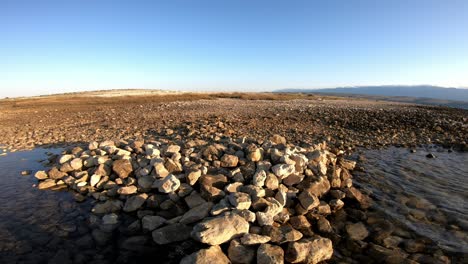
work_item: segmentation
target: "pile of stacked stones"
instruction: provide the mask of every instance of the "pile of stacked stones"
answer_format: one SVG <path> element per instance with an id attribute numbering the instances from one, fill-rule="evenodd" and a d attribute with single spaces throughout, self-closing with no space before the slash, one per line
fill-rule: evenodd
<path id="1" fill-rule="evenodd" d="M 80 202 L 88 196 L 95 198 L 96 203 L 92 209 L 92 216 L 99 219 L 110 231 L 118 225 L 121 214 L 137 214 L 139 219 L 130 225 L 150 235 L 156 244 L 161 245 L 193 239 L 207 246 L 184 257 L 180 263 L 317 263 L 332 258 L 334 239 L 340 236 L 332 226 L 329 220 L 335 213 L 342 210 L 347 200 L 367 206 L 370 199 L 353 187 L 350 171 L 354 169 L 355 163 L 328 151 L 325 143 L 304 147 L 287 144 L 284 137 L 275 135 L 262 142 L 250 140 L 225 138 L 211 143 L 201 140 L 191 140 L 172 142 L 168 140 L 150 141 L 139 140 L 91 142 L 87 149 L 76 147 L 63 153 L 50 170 L 37 172 L 35 176 L 39 181 L 38 188 L 45 189 L 66 186 L 75 191 L 75 198 Z M 347 231 L 358 236 L 367 230 L 358 224 L 349 226 Z"/>

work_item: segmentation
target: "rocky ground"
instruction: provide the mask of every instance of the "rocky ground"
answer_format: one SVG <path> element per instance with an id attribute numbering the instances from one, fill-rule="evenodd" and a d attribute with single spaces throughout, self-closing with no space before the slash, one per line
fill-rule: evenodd
<path id="1" fill-rule="evenodd" d="M 164 96 L 108 98 L 57 97 L 0 101 L 0 143 L 11 151 L 39 146 L 71 146 L 62 157 L 51 157 L 52 170 L 35 173 L 41 189 L 69 188 L 74 191 L 77 202 L 91 199 L 95 203 L 89 224 L 93 228 L 91 240 L 103 247 L 118 234 L 118 243 L 123 252 L 168 247 L 171 262 L 204 263 L 203 259 L 216 259 L 221 263 L 284 263 L 317 263 L 321 261 L 353 263 L 371 262 L 378 263 L 446 263 L 460 261 L 460 256 L 453 256 L 437 247 L 435 242 L 415 235 L 373 211 L 368 198 L 351 185 L 354 163 L 345 159 L 345 155 L 357 147 L 381 147 L 389 145 L 414 146 L 421 144 L 435 144 L 467 151 L 468 111 L 464 110 L 371 101 L 297 95 L 233 94 L 185 94 Z M 127 262 L 133 258 L 119 254 L 119 262 Z"/>
<path id="2" fill-rule="evenodd" d="M 263 138 L 276 133 L 285 136 L 289 142 L 297 144 L 312 143 L 328 140 L 331 146 L 345 149 L 360 146 L 378 147 L 388 145 L 405 145 L 410 146 L 433 143 L 467 149 L 468 119 L 468 110 L 421 106 L 363 100 L 345 100 L 337 98 L 319 98 L 312 96 L 299 96 L 275 97 L 260 95 L 249 95 L 246 100 L 223 97 L 243 98 L 242 95 L 213 95 L 188 94 L 171 96 L 105 98 L 63 97 L 0 101 L 0 143 L 15 149 L 21 149 L 35 146 L 65 143 L 74 145 L 95 140 L 141 138 L 150 139 L 162 135 L 171 135 L 180 137 L 195 136 L 206 139 L 223 136 Z"/>
<path id="3" fill-rule="evenodd" d="M 81 203 L 87 197 L 95 201 L 88 224 L 93 228 L 92 236 L 97 245 L 103 247 L 118 236 L 121 251 L 142 252 L 149 247 L 155 250 L 168 244 L 175 247 L 165 252 L 169 262 L 192 263 L 319 263 L 325 261 L 337 263 L 450 263 L 458 258 L 437 247 L 436 242 L 419 237 L 396 225 L 370 209 L 372 201 L 353 186 L 352 173 L 357 162 L 345 159 L 342 152 L 334 153 L 329 151 L 325 143 L 303 148 L 287 143 L 284 137 L 275 135 L 266 140 L 258 141 L 224 137 L 212 143 L 199 139 L 174 140 L 161 138 L 157 141 L 115 141 L 92 142 L 85 148 L 77 147 L 68 149 L 60 156 L 51 156 L 52 168 L 47 171 L 38 171 L 34 176 L 39 180 L 38 189 L 56 189 L 65 187 L 75 192 L 75 199 Z M 120 254 L 115 261 L 124 263 L 133 261 L 132 254 L 124 255 Z"/>

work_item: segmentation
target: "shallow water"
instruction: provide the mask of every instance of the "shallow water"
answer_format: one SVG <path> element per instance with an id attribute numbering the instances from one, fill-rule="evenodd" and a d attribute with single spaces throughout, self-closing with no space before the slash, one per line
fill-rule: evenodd
<path id="1" fill-rule="evenodd" d="M 61 150 L 36 149 L 31 151 L 14 152 L 0 157 L 0 172 L 1 176 L 0 191 L 0 263 L 7 263 L 23 262 L 38 263 L 53 258 L 58 250 L 70 247 L 70 238 L 87 232 L 85 225 L 86 216 L 89 209 L 85 204 L 81 205 L 76 203 L 70 193 L 59 191 L 43 191 L 33 187 L 37 182 L 33 175 L 22 176 L 20 171 L 27 170 L 35 171 L 42 169 L 43 165 L 37 161 L 47 158 L 46 151 L 57 153 Z"/>
<path id="2" fill-rule="evenodd" d="M 375 208 L 382 211 L 397 221 L 402 223 L 420 235 L 430 238 L 437 243 L 440 247 L 452 252 L 468 253 L 468 153 L 450 152 L 446 150 L 433 148 L 418 148 L 415 153 L 411 153 L 409 149 L 392 147 L 382 150 L 369 150 L 363 151 L 360 156 L 365 158 L 361 163 L 366 173 L 356 173 L 354 183 L 369 193 L 375 202 Z M 427 153 L 434 153 L 437 158 L 426 158 Z"/>
<path id="3" fill-rule="evenodd" d="M 48 169 L 39 162 L 48 158 L 46 152 L 58 154 L 62 149 L 44 149 L 38 148 L 30 151 L 9 152 L 4 156 L 0 156 L 0 263 L 140 263 L 171 263 L 178 263 L 181 257 L 196 250 L 191 243 L 181 243 L 177 245 L 159 246 L 152 242 L 151 234 L 128 233 L 126 227 L 139 218 L 134 214 L 120 214 L 119 219 L 119 225 L 111 231 L 103 228 L 100 218 L 90 214 L 91 208 L 96 201 L 89 196 L 85 202 L 77 203 L 73 197 L 73 191 L 38 190 L 34 185 L 38 183 L 33 174 L 38 170 Z M 32 170 L 31 175 L 25 176 L 20 175 L 23 170 Z M 142 243 L 134 243 L 135 239 Z"/>

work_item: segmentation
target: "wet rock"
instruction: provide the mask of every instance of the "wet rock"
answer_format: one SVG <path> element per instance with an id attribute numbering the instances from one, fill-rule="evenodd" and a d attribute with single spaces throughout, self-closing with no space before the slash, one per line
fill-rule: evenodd
<path id="1" fill-rule="evenodd" d="M 295 263 L 307 263 L 316 264 L 329 259 L 332 257 L 333 253 L 332 241 L 330 239 L 319 237 L 310 238 L 304 239 L 294 242 L 289 243 L 287 249 L 285 258 L 288 262 Z"/>
<path id="2" fill-rule="evenodd" d="M 38 184 L 38 189 L 48 189 L 53 187 L 57 185 L 56 184 L 55 180 L 51 179 L 47 179 L 43 181 Z"/>
<path id="3" fill-rule="evenodd" d="M 192 237 L 196 240 L 203 243 L 211 245 L 218 245 L 229 241 L 234 238 L 241 236 L 249 231 L 249 223 L 245 219 L 238 215 L 233 214 L 231 215 L 221 216 L 206 220 L 195 225 L 192 232 Z"/>
<path id="4" fill-rule="evenodd" d="M 125 212 L 130 212 L 138 210 L 144 203 L 148 197 L 149 196 L 145 193 L 141 193 L 143 194 L 133 195 L 135 196 L 130 196 L 125 203 L 125 207 L 124 205 L 123 210 Z"/>
<path id="5" fill-rule="evenodd" d="M 44 180 L 48 178 L 48 176 L 46 172 L 44 171 L 37 171 L 34 176 L 39 180 Z"/>
<path id="6" fill-rule="evenodd" d="M 257 264 L 283 264 L 284 262 L 284 252 L 282 248 L 281 247 L 269 244 L 261 244 L 257 251 Z"/>
<path id="7" fill-rule="evenodd" d="M 346 227 L 346 232 L 349 237 L 353 240 L 364 240 L 369 234 L 369 232 L 366 227 L 362 222 L 358 222 L 358 223 L 351 224 L 347 224 Z"/>
<path id="8" fill-rule="evenodd" d="M 33 172 L 30 170 L 25 170 L 21 171 L 21 173 L 22 176 L 27 176 L 31 174 Z"/>
<path id="9" fill-rule="evenodd" d="M 102 223 L 105 225 L 113 225 L 118 223 L 118 215 L 114 213 L 110 213 L 112 214 L 107 214 L 102 217 Z"/>
<path id="10" fill-rule="evenodd" d="M 152 231 L 162 225 L 166 222 L 166 219 L 162 217 L 158 216 L 147 215 L 142 218 L 142 226 L 143 230 Z"/>
<path id="11" fill-rule="evenodd" d="M 227 167 L 229 168 L 236 167 L 238 163 L 239 159 L 238 157 L 234 155 L 224 154 L 222 158 L 221 159 L 221 167 Z"/>
<path id="12" fill-rule="evenodd" d="M 122 249 L 132 251 L 142 252 L 145 248 L 145 244 L 147 243 L 148 239 L 146 236 L 140 236 L 133 236 L 124 238 L 119 244 L 119 248 Z"/>
<path id="13" fill-rule="evenodd" d="M 67 176 L 67 173 L 60 171 L 55 167 L 54 167 L 48 171 L 49 178 L 56 180 L 61 179 L 66 176 Z"/>
<path id="14" fill-rule="evenodd" d="M 185 257 L 181 260 L 180 264 L 213 264 L 211 263 L 227 264 L 231 263 L 226 255 L 224 255 L 224 254 L 219 246 L 212 246 L 207 249 L 202 249 L 190 255 Z"/>
<path id="15" fill-rule="evenodd" d="M 231 240 L 228 250 L 228 256 L 232 263 L 245 264 L 249 264 L 254 262 L 255 256 L 256 253 L 254 249 L 250 247 L 242 245 L 238 240 Z"/>
<path id="16" fill-rule="evenodd" d="M 213 202 L 206 202 L 204 203 L 192 208 L 183 215 L 179 222 L 183 224 L 189 224 L 197 222 L 204 219 L 204 218 L 208 216 L 213 206 Z"/>
<path id="17" fill-rule="evenodd" d="M 360 205 L 362 209 L 366 209 L 370 207 L 370 198 L 362 194 L 359 190 L 354 187 L 350 187 L 345 189 L 346 197 L 356 200 Z"/>
<path id="18" fill-rule="evenodd" d="M 120 178 L 124 179 L 128 177 L 133 171 L 132 165 L 130 161 L 126 159 L 120 159 L 122 160 L 117 160 L 113 162 L 112 169 Z"/>
<path id="19" fill-rule="evenodd" d="M 103 246 L 105 245 L 111 240 L 112 234 L 107 232 L 102 231 L 98 229 L 94 229 L 92 232 L 92 236 L 97 245 Z"/>
<path id="20" fill-rule="evenodd" d="M 122 202 L 119 200 L 108 200 L 103 203 L 99 203 L 95 205 L 91 211 L 96 214 L 107 214 L 120 211 L 122 208 Z"/>
<path id="21" fill-rule="evenodd" d="M 183 224 L 177 223 L 176 223 L 154 230 L 152 233 L 153 240 L 159 245 L 169 244 L 170 243 L 183 241 L 189 239 L 192 228 L 189 226 Z"/>

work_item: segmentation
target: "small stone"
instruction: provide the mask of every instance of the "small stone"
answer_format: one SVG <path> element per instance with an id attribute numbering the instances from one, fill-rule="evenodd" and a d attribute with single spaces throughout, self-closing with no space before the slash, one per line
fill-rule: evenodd
<path id="1" fill-rule="evenodd" d="M 46 172 L 44 171 L 37 171 L 34 176 L 39 180 L 44 180 L 48 178 L 48 176 Z"/>
<path id="2" fill-rule="evenodd" d="M 257 264 L 283 264 L 284 262 L 284 252 L 282 248 L 278 246 L 269 244 L 261 244 L 257 251 Z"/>
<path id="3" fill-rule="evenodd" d="M 214 263 L 219 264 L 229 264 L 231 263 L 226 255 L 224 255 L 224 254 L 219 246 L 211 246 L 210 248 L 206 249 L 202 249 L 194 253 L 183 258 L 180 262 L 180 264 L 210 264 Z"/>
<path id="4" fill-rule="evenodd" d="M 286 140 L 285 137 L 284 137 L 280 135 L 276 134 L 270 137 L 270 141 L 274 142 L 273 143 L 278 145 L 279 144 L 285 145 L 286 144 Z"/>
<path id="5" fill-rule="evenodd" d="M 117 160 L 113 162 L 112 169 L 120 178 L 124 179 L 128 177 L 133 171 L 132 165 L 130 161 L 126 159 L 120 159 L 122 160 Z"/>
<path id="6" fill-rule="evenodd" d="M 60 171 L 55 167 L 54 167 L 48 171 L 49 178 L 56 180 L 61 179 L 66 176 L 67 176 L 67 173 Z"/>
<path id="7" fill-rule="evenodd" d="M 346 232 L 351 239 L 354 240 L 364 240 L 369 234 L 369 232 L 365 226 L 362 222 L 358 222 L 358 223 L 351 224 L 347 224 L 346 227 Z"/>
<path id="8" fill-rule="evenodd" d="M 21 171 L 21 173 L 22 176 L 27 176 L 31 174 L 33 172 L 30 170 L 25 170 Z"/>
<path id="9" fill-rule="evenodd" d="M 114 213 L 110 213 L 112 214 L 107 214 L 102 217 L 102 223 L 105 225 L 110 225 L 117 224 L 118 222 L 118 215 Z"/>
<path id="10" fill-rule="evenodd" d="M 255 234 L 245 234 L 240 240 L 242 245 L 250 245 L 263 244 L 268 242 L 272 239 L 268 236 L 261 235 Z"/>
<path id="11" fill-rule="evenodd" d="M 138 185 L 142 188 L 146 189 L 150 189 L 152 187 L 154 180 L 154 178 L 150 176 L 143 176 L 139 178 L 138 179 Z"/>
<path id="12" fill-rule="evenodd" d="M 52 187 L 56 186 L 56 184 L 55 180 L 51 179 L 47 179 L 43 181 L 41 181 L 38 185 L 38 189 L 48 189 Z"/>
<path id="13" fill-rule="evenodd" d="M 252 184 L 254 184 L 256 186 L 262 187 L 266 184 L 265 183 L 267 176 L 266 172 L 264 170 L 260 170 L 255 173 L 253 177 Z"/>
<path id="14" fill-rule="evenodd" d="M 335 211 L 339 210 L 344 207 L 344 202 L 342 200 L 338 199 L 335 199 L 331 200 L 329 204 L 332 210 Z"/>
<path id="15" fill-rule="evenodd" d="M 262 156 L 260 149 L 255 147 L 249 147 L 248 150 L 247 159 L 250 161 L 257 162 L 261 160 Z"/>
<path id="16" fill-rule="evenodd" d="M 307 209 L 305 210 L 310 210 L 318 206 L 320 203 L 319 199 L 314 195 L 307 191 L 304 191 L 300 193 L 298 197 L 299 201 L 303 208 Z"/>
<path id="17" fill-rule="evenodd" d="M 275 190 L 278 188 L 279 184 L 278 178 L 273 174 L 272 173 L 268 173 L 265 181 L 265 185 L 268 189 Z"/>
<path id="18" fill-rule="evenodd" d="M 186 180 L 188 184 L 193 185 L 197 182 L 201 175 L 201 170 L 196 170 L 191 172 L 187 175 Z"/>
<path id="19" fill-rule="evenodd" d="M 245 246 L 241 244 L 240 244 L 238 240 L 231 240 L 228 250 L 228 256 L 230 260 L 234 263 L 243 264 L 248 264 L 253 263 L 255 256 L 255 251 L 253 248 Z"/>
<path id="20" fill-rule="evenodd" d="M 171 156 L 175 154 L 180 152 L 181 148 L 180 146 L 176 145 L 169 145 L 166 150 L 165 153 L 165 155 L 170 157 Z"/>
<path id="21" fill-rule="evenodd" d="M 273 173 L 280 179 L 286 178 L 286 177 L 295 172 L 295 166 L 290 164 L 278 164 L 272 167 L 272 169 Z"/>
<path id="22" fill-rule="evenodd" d="M 235 192 L 237 193 L 232 193 L 229 195 L 227 197 L 231 205 L 235 207 L 237 209 L 241 210 L 245 209 L 249 209 L 251 205 L 251 199 L 249 194 L 240 192 Z"/>
<path id="23" fill-rule="evenodd" d="M 59 163 L 62 164 L 63 164 L 73 159 L 74 157 L 73 155 L 67 154 L 62 156 L 61 156 L 59 160 Z"/>
<path id="24" fill-rule="evenodd" d="M 96 214 L 107 214 L 120 211 L 122 207 L 122 202 L 119 200 L 108 200 L 103 203 L 99 203 L 95 205 L 91 211 Z"/>
<path id="25" fill-rule="evenodd" d="M 162 162 L 158 162 L 154 164 L 154 171 L 157 179 L 158 178 L 163 178 L 167 177 L 170 173 L 169 172 L 166 168 Z"/>
<path id="26" fill-rule="evenodd" d="M 245 219 L 238 215 L 234 214 L 212 218 L 201 222 L 194 226 L 192 233 L 192 237 L 199 242 L 211 245 L 218 245 L 229 241 L 234 238 L 238 237 L 249 232 L 249 223 Z"/>
<path id="27" fill-rule="evenodd" d="M 229 193 L 234 193 L 239 191 L 239 187 L 243 186 L 243 183 L 241 182 L 233 182 L 235 183 L 228 184 L 225 188 L 224 190 Z"/>
<path id="28" fill-rule="evenodd" d="M 90 186 L 94 187 L 99 182 L 101 178 L 101 175 L 95 174 L 93 174 L 90 179 Z"/>
<path id="29" fill-rule="evenodd" d="M 332 241 L 330 239 L 316 236 L 318 237 L 303 239 L 295 242 L 289 243 L 285 258 L 287 262 L 294 263 L 305 263 L 316 264 L 329 259 L 332 257 L 333 253 Z"/>
<path id="30" fill-rule="evenodd" d="M 221 167 L 227 167 L 229 168 L 236 167 L 238 163 L 239 159 L 238 157 L 234 155 L 224 154 L 222 158 L 221 159 Z"/>
<path id="31" fill-rule="evenodd" d="M 205 200 L 204 200 L 198 192 L 194 191 L 189 195 L 184 198 L 184 199 L 186 203 L 189 208 L 193 208 L 201 204 L 203 204 L 207 201 Z"/>
<path id="32" fill-rule="evenodd" d="M 189 224 L 197 222 L 201 220 L 202 220 L 209 215 L 209 213 L 213 206 L 213 202 L 206 202 L 204 203 L 199 205 L 191 209 L 185 213 L 182 217 L 179 222 L 183 224 Z"/>
<path id="33" fill-rule="evenodd" d="M 81 158 L 76 158 L 70 161 L 70 163 L 71 167 L 75 170 L 81 170 L 83 166 L 83 162 Z"/>
<path id="34" fill-rule="evenodd" d="M 129 195 L 134 194 L 136 193 L 138 188 L 136 186 L 132 185 L 129 186 L 121 187 L 117 190 L 117 192 L 118 194 L 123 195 Z"/>
<path id="35" fill-rule="evenodd" d="M 428 158 L 436 158 L 436 156 L 432 153 L 430 153 L 425 156 Z"/>
<path id="36" fill-rule="evenodd" d="M 186 240 L 190 238 L 190 234 L 192 230 L 193 229 L 189 226 L 183 224 L 177 223 L 176 223 L 154 230 L 152 233 L 153 240 L 159 245 L 162 245 Z"/>
<path id="37" fill-rule="evenodd" d="M 138 210 L 144 203 L 148 197 L 149 196 L 145 193 L 144 193 L 128 197 L 123 210 L 125 212 L 130 212 Z"/>
<path id="38" fill-rule="evenodd" d="M 153 187 L 156 187 L 157 186 L 159 192 L 165 193 L 169 193 L 174 192 L 180 187 L 180 180 L 176 177 L 174 175 L 170 174 L 170 175 L 161 180 L 156 180 L 153 185 Z"/>
<path id="39" fill-rule="evenodd" d="M 143 229 L 148 231 L 152 231 L 162 225 L 166 222 L 166 219 L 162 217 L 158 216 L 147 215 L 142 218 L 142 227 Z"/>

